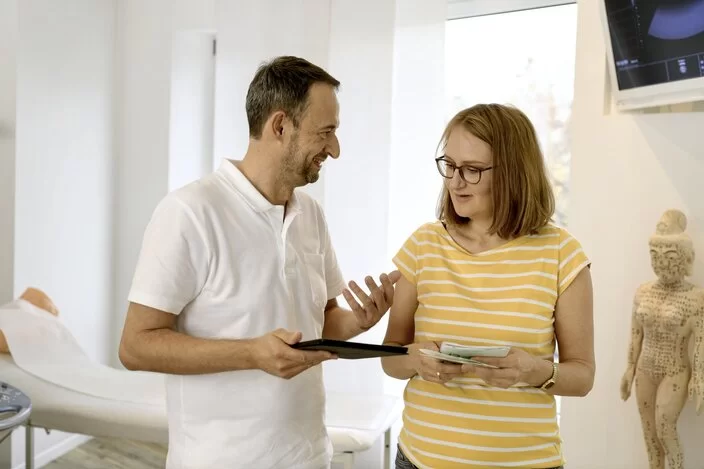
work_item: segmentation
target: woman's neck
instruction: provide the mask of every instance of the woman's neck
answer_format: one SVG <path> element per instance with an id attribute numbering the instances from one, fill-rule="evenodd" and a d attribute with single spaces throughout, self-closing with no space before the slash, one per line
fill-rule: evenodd
<path id="1" fill-rule="evenodd" d="M 458 243 L 470 252 L 475 253 L 481 252 L 496 248 L 509 241 L 494 233 L 490 233 L 491 221 L 473 220 L 461 225 L 452 225 L 448 227 L 450 233 Z"/>

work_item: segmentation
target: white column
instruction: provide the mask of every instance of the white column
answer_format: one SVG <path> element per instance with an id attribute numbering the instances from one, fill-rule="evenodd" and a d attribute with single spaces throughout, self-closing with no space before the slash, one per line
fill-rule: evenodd
<path id="1" fill-rule="evenodd" d="M 17 0 L 0 0 L 0 227 L 0 284 L 0 305 L 8 301 L 13 297 L 14 247 L 15 161 L 16 107 L 16 65 L 18 28 L 17 5 Z"/>

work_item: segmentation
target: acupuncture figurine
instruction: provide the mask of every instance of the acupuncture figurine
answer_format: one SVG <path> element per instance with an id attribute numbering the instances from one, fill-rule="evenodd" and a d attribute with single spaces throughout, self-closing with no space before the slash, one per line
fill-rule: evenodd
<path id="1" fill-rule="evenodd" d="M 628 366 L 621 383 L 621 398 L 625 401 L 629 398 L 635 377 L 636 395 L 648 456 L 650 469 L 664 469 L 666 460 L 670 469 L 683 469 L 683 455 L 677 431 L 677 422 L 687 398 L 694 399 L 697 415 L 701 412 L 704 395 L 704 290 L 685 281 L 685 277 L 691 276 L 695 254 L 691 239 L 685 232 L 687 224 L 686 216 L 680 210 L 667 210 L 660 219 L 655 234 L 649 239 L 651 264 L 657 280 L 642 285 L 637 289 L 633 303 L 631 340 L 628 355 Z M 690 338 L 694 340 L 693 358 L 690 364 L 689 349 Z"/>

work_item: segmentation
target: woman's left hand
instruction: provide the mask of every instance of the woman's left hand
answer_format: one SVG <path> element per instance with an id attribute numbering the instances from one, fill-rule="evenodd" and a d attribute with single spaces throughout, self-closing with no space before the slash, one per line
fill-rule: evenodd
<path id="1" fill-rule="evenodd" d="M 519 348 L 511 348 L 507 356 L 502 358 L 476 357 L 472 359 L 499 368 L 491 368 L 468 364 L 464 364 L 462 370 L 467 373 L 472 373 L 484 381 L 489 385 L 501 388 L 507 388 L 520 383 L 536 386 L 542 385 L 551 375 L 551 370 L 546 370 L 541 362 L 545 362 L 551 367 L 548 362 L 537 357 Z"/>

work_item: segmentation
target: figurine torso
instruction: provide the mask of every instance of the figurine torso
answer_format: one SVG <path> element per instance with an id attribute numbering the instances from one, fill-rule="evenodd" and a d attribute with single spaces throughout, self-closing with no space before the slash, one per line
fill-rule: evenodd
<path id="1" fill-rule="evenodd" d="M 690 318 L 698 312 L 701 307 L 702 292 L 689 283 L 678 289 L 669 289 L 657 283 L 643 285 L 640 291 L 639 303 L 635 314 L 643 329 L 643 342 L 638 367 L 656 379 L 661 379 L 665 376 L 678 374 L 689 369 L 688 344 L 691 333 L 691 327 Z"/>

